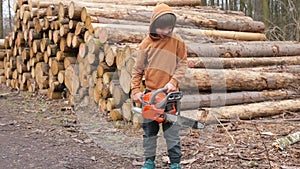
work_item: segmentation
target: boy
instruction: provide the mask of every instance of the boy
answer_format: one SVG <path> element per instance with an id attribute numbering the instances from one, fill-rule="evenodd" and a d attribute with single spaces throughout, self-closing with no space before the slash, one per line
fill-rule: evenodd
<path id="1" fill-rule="evenodd" d="M 138 56 L 132 72 L 131 88 L 132 94 L 132 98 L 137 104 L 142 102 L 141 98 L 143 94 L 140 90 L 140 84 L 144 74 L 145 80 L 146 90 L 144 93 L 161 88 L 165 87 L 168 89 L 166 93 L 179 90 L 178 84 L 185 74 L 187 67 L 187 50 L 185 44 L 178 35 L 173 32 L 176 21 L 176 17 L 171 8 L 165 4 L 158 4 L 154 9 L 150 22 L 149 35 L 141 42 Z M 157 141 L 157 135 L 159 130 L 159 126 L 158 122 L 145 119 L 143 119 L 143 128 L 144 132 L 143 139 L 144 154 L 145 158 L 145 163 L 142 169 L 155 169 L 155 160 Z M 168 153 L 171 164 L 171 169 L 180 169 L 181 151 L 179 132 L 180 127 L 177 123 L 165 122 L 163 124 L 164 137 L 167 143 Z"/>

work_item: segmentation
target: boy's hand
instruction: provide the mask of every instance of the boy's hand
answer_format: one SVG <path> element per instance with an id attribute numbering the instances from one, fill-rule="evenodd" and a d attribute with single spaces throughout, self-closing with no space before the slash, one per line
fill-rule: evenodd
<path id="1" fill-rule="evenodd" d="M 134 93 L 133 98 L 134 102 L 138 103 L 142 103 L 142 97 L 143 93 L 141 92 L 139 92 L 135 94 Z"/>
<path id="2" fill-rule="evenodd" d="M 172 92 L 177 90 L 177 89 L 172 83 L 168 83 L 164 86 L 169 89 L 166 91 L 167 93 Z"/>

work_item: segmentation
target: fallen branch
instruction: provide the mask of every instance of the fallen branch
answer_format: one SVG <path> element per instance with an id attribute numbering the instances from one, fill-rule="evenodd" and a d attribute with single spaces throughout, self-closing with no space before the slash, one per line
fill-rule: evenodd
<path id="1" fill-rule="evenodd" d="M 300 141 L 300 132 L 295 132 L 297 133 L 293 133 L 281 138 L 277 139 L 272 145 L 275 147 L 281 149 L 279 150 L 283 150 L 288 146 Z"/>

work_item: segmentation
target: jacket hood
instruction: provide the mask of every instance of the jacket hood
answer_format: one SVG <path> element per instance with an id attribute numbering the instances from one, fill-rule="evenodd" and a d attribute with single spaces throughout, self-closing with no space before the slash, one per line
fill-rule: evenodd
<path id="1" fill-rule="evenodd" d="M 153 32 L 151 32 L 153 25 L 154 21 L 161 16 L 168 13 L 172 14 L 176 17 L 174 12 L 173 11 L 171 7 L 166 4 L 162 3 L 158 3 L 160 4 L 157 4 L 153 10 L 152 17 L 151 15 L 150 21 L 150 25 L 149 29 L 150 37 L 155 39 L 159 39 L 158 37 L 154 37 L 154 36 L 150 34 Z M 173 28 L 175 26 L 174 24 Z"/>

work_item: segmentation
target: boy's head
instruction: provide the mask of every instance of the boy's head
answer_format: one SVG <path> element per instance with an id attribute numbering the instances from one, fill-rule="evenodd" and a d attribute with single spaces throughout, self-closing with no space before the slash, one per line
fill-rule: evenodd
<path id="1" fill-rule="evenodd" d="M 154 9 L 153 14 L 150 21 L 150 35 L 156 37 L 160 37 L 160 35 L 166 36 L 170 34 L 173 30 L 176 23 L 176 17 L 172 10 L 168 5 L 164 4 L 158 4 Z"/>

